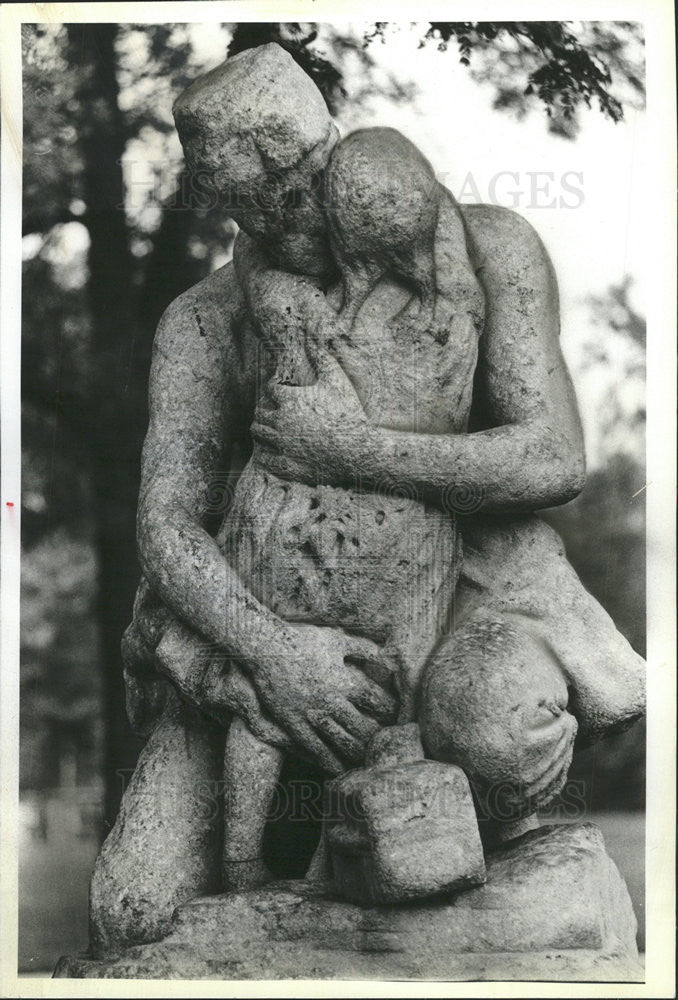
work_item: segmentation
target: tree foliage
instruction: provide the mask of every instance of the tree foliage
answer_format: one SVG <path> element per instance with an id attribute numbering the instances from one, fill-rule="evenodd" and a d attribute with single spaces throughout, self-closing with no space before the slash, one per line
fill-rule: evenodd
<path id="1" fill-rule="evenodd" d="M 645 385 L 646 375 L 646 320 L 632 304 L 632 279 L 628 275 L 620 282 L 613 285 L 602 295 L 589 295 L 587 302 L 591 317 L 591 334 L 586 343 L 582 368 L 594 377 L 607 372 L 606 387 L 601 396 L 597 415 L 601 448 L 606 459 L 612 460 L 617 453 L 634 456 L 643 453 L 646 417 Z"/>
<path id="2" fill-rule="evenodd" d="M 583 107 L 597 107 L 603 115 L 618 123 L 623 117 L 623 102 L 638 105 L 644 97 L 644 75 L 642 27 L 632 22 L 530 22 L 429 22 L 419 46 L 435 45 L 444 53 L 455 42 L 461 63 L 469 68 L 474 78 L 494 90 L 493 107 L 522 117 L 540 104 L 544 107 L 551 131 L 569 139 L 575 135 L 578 127 L 577 112 Z M 379 37 L 383 42 L 392 28 L 388 22 L 378 22 L 366 36 L 367 45 Z"/>

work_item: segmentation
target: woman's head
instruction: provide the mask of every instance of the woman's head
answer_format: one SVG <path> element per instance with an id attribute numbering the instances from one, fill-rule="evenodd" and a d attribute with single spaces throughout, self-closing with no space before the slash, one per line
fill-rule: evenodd
<path id="1" fill-rule="evenodd" d="M 367 267 L 371 271 L 392 273 L 411 286 L 423 297 L 432 292 L 435 272 L 433 253 L 439 211 L 440 189 L 430 165 L 417 148 L 398 131 L 388 128 L 374 128 L 357 131 L 335 146 L 326 171 L 326 209 L 332 246 L 338 263 L 344 272 Z"/>

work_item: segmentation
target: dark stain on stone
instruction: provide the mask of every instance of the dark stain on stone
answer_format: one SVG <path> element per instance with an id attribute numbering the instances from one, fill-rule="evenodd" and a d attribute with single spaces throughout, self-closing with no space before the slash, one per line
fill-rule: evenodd
<path id="1" fill-rule="evenodd" d="M 199 312 L 196 307 L 195 311 L 195 315 L 196 321 L 198 325 L 200 335 L 202 338 L 206 337 L 206 332 L 202 324 L 202 320 Z"/>

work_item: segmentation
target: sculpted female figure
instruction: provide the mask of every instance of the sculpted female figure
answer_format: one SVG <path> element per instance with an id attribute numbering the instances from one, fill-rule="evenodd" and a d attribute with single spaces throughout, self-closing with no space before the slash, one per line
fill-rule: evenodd
<path id="1" fill-rule="evenodd" d="M 196 780 L 226 784 L 226 885 L 247 885 L 263 877 L 258 840 L 279 761 L 274 745 L 313 757 L 331 774 L 360 761 L 365 743 L 378 725 L 400 718 L 417 718 L 429 756 L 461 764 L 479 793 L 501 781 L 513 788 L 511 819 L 528 814 L 563 786 L 576 734 L 592 739 L 637 718 L 643 707 L 643 665 L 568 567 L 556 535 L 526 512 L 570 500 L 584 483 L 581 433 L 572 389 L 558 346 L 557 290 L 550 263 L 535 233 L 514 213 L 486 206 L 458 209 L 413 146 L 392 130 L 368 130 L 340 142 L 319 94 L 287 54 L 274 45 L 242 53 L 189 89 L 176 106 L 177 123 L 190 167 L 208 170 L 246 236 L 239 235 L 234 262 L 173 302 L 158 328 L 151 382 L 151 422 L 144 452 L 138 544 L 145 577 L 124 646 L 131 715 L 151 735 L 112 833 L 102 851 L 92 882 L 92 944 L 102 950 L 161 936 L 178 901 L 219 888 L 220 824 L 194 801 Z M 237 472 L 246 462 L 250 426 L 256 449 L 239 482 L 218 542 L 205 530 L 210 476 L 228 460 Z M 461 489 L 482 500 L 482 516 L 460 530 L 451 501 Z M 169 801 L 185 805 L 164 818 L 147 794 L 159 777 Z M 224 767 L 223 744 L 206 715 L 230 725 Z M 470 431 L 472 391 L 487 424 Z M 262 392 L 260 336 L 278 348 L 265 362 Z M 326 169 L 327 207 L 319 198 L 318 175 Z M 262 199 L 262 183 L 273 174 L 276 182 Z M 196 709 L 186 714 L 174 691 Z"/>

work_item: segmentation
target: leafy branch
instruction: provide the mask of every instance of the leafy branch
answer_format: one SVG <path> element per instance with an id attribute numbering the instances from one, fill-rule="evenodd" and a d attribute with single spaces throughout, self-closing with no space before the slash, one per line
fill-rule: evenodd
<path id="1" fill-rule="evenodd" d="M 623 102 L 613 90 L 626 89 L 632 104 L 644 95 L 642 58 L 637 55 L 643 44 L 640 26 L 629 22 L 610 22 L 605 24 L 550 21 L 513 22 L 429 22 L 418 47 L 436 44 L 438 51 L 444 52 L 455 42 L 461 64 L 470 68 L 474 79 L 492 85 L 495 90 L 493 105 L 496 109 L 511 110 L 520 118 L 524 117 L 532 99 L 539 100 L 545 108 L 552 131 L 571 137 L 576 130 L 575 119 L 577 108 L 597 106 L 603 115 L 616 123 L 624 118 Z M 377 39 L 386 40 L 387 33 L 393 26 L 386 22 L 377 22 L 364 36 L 364 45 L 369 46 Z"/>

